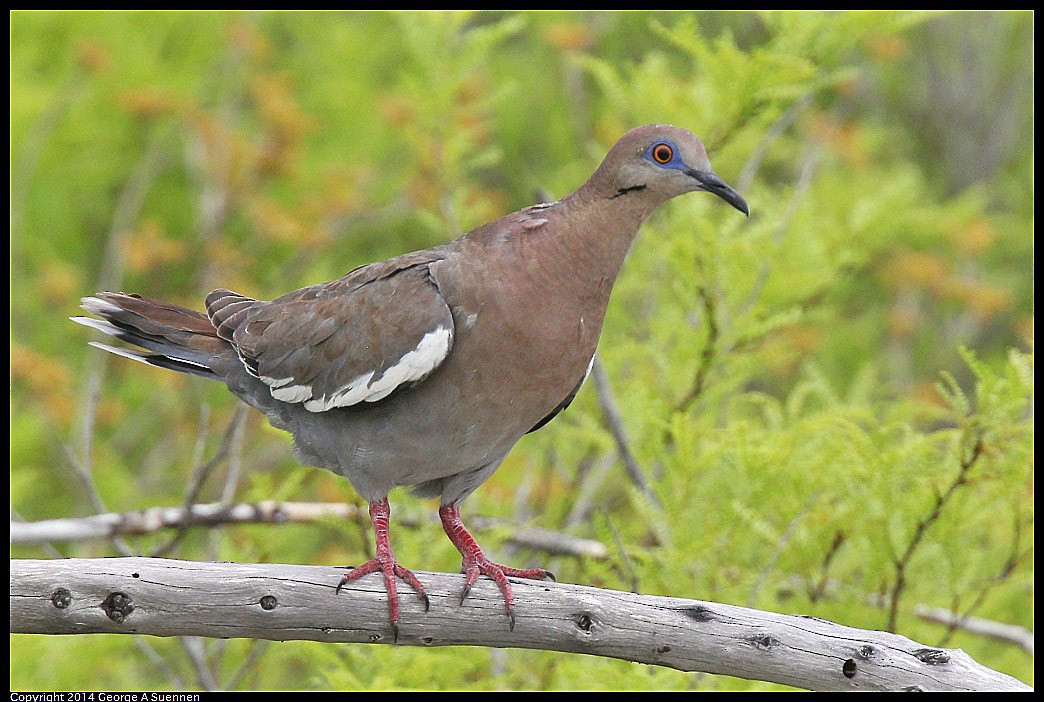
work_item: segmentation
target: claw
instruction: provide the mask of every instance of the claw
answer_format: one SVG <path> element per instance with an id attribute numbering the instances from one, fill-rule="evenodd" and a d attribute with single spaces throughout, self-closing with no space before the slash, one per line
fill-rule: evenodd
<path id="1" fill-rule="evenodd" d="M 464 526 L 460 518 L 459 510 L 454 504 L 440 507 L 439 513 L 445 530 L 450 539 L 463 556 L 462 571 L 466 577 L 460 600 L 462 606 L 479 574 L 492 578 L 504 596 L 506 610 L 509 620 L 509 629 L 513 631 L 515 623 L 514 599 L 508 577 L 514 577 L 538 579 L 549 577 L 554 581 L 554 575 L 544 569 L 518 569 L 500 565 L 491 561 L 484 553 L 474 538 Z"/>
<path id="2" fill-rule="evenodd" d="M 399 578 L 408 584 L 423 600 L 426 613 L 430 608 L 430 601 L 423 586 L 413 573 L 396 562 L 388 540 L 388 524 L 390 512 L 389 502 L 385 499 L 370 503 L 369 510 L 375 533 L 376 549 L 376 556 L 369 561 L 348 571 L 343 576 L 335 591 L 338 595 L 344 585 L 371 573 L 380 572 L 383 578 L 388 599 L 389 612 L 394 642 L 398 640 L 399 603 L 395 578 Z"/>

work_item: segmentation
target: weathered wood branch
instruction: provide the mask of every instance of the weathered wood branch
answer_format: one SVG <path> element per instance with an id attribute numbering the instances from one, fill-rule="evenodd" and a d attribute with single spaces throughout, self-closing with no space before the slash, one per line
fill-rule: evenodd
<path id="1" fill-rule="evenodd" d="M 605 656 L 653 665 L 775 682 L 812 690 L 1029 690 L 1022 682 L 978 664 L 960 649 L 937 649 L 891 633 L 856 629 L 809 617 L 786 615 L 710 602 L 635 594 L 567 584 L 511 579 L 516 597 L 516 626 L 510 631 L 501 594 L 490 580 L 481 578 L 461 605 L 461 575 L 418 572 L 432 603 L 427 613 L 417 597 L 402 592 L 398 644 L 422 646 L 466 645 L 540 649 Z M 11 560 L 11 632 L 16 633 L 61 634 L 111 633 L 368 643 L 393 643 L 385 592 L 376 574 L 349 584 L 335 595 L 344 568 L 324 566 L 216 563 L 143 558 Z"/>

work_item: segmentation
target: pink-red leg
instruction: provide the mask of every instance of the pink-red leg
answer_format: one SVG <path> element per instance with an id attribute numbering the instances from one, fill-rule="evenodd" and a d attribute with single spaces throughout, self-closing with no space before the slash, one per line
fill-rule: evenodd
<path id="1" fill-rule="evenodd" d="M 390 507 L 387 498 L 369 503 L 369 512 L 375 535 L 376 555 L 373 559 L 347 572 L 336 589 L 338 593 L 344 585 L 370 573 L 381 572 L 387 593 L 394 640 L 398 639 L 399 604 L 395 577 L 401 578 L 421 597 L 425 605 L 425 612 L 430 608 L 430 602 L 423 586 L 414 574 L 397 563 L 390 546 L 388 533 L 390 513 Z"/>
<path id="2" fill-rule="evenodd" d="M 461 520 L 459 508 L 455 505 L 446 505 L 439 508 L 439 515 L 446 533 L 451 541 L 463 556 L 462 571 L 465 575 L 465 583 L 461 596 L 461 605 L 480 574 L 491 578 L 498 586 L 504 596 L 509 620 L 509 627 L 513 629 L 515 622 L 513 593 L 507 576 L 537 579 L 554 578 L 553 574 L 543 569 L 518 569 L 497 564 L 488 559 L 475 539 L 468 531 Z"/>

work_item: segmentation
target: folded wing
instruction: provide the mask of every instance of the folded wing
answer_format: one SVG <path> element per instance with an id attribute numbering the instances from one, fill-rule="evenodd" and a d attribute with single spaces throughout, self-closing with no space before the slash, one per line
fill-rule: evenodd
<path id="1" fill-rule="evenodd" d="M 219 336 L 233 345 L 248 372 L 267 384 L 274 398 L 289 403 L 300 403 L 312 413 L 377 401 L 423 380 L 442 364 L 452 349 L 454 334 L 452 313 L 427 268 L 434 259 L 429 251 L 426 256 L 414 254 L 359 268 L 339 280 L 302 289 L 270 302 L 258 301 L 227 290 L 216 290 L 207 297 L 207 313 Z"/>

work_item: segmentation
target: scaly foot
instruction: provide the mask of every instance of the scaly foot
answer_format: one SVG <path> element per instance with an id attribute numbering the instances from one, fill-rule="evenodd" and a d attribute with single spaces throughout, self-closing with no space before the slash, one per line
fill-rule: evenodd
<path id="1" fill-rule="evenodd" d="M 498 586 L 504 596 L 510 627 L 513 631 L 515 621 L 513 593 L 507 577 L 518 577 L 536 579 L 555 578 L 551 572 L 539 568 L 521 569 L 504 566 L 493 562 L 486 556 L 477 542 L 462 523 L 458 506 L 446 505 L 439 508 L 439 513 L 444 529 L 451 541 L 463 556 L 462 571 L 465 575 L 465 583 L 460 600 L 462 605 L 480 574 L 491 578 Z"/>
<path id="2" fill-rule="evenodd" d="M 380 572 L 383 577 L 388 599 L 394 642 L 398 637 L 399 606 L 397 592 L 396 577 L 405 581 L 422 598 L 427 612 L 430 606 L 430 602 L 423 586 L 413 573 L 396 562 L 389 543 L 388 530 L 390 508 L 387 498 L 369 504 L 369 512 L 375 535 L 376 555 L 373 559 L 351 570 L 345 574 L 336 589 L 338 593 L 344 585 L 370 573 Z"/>

